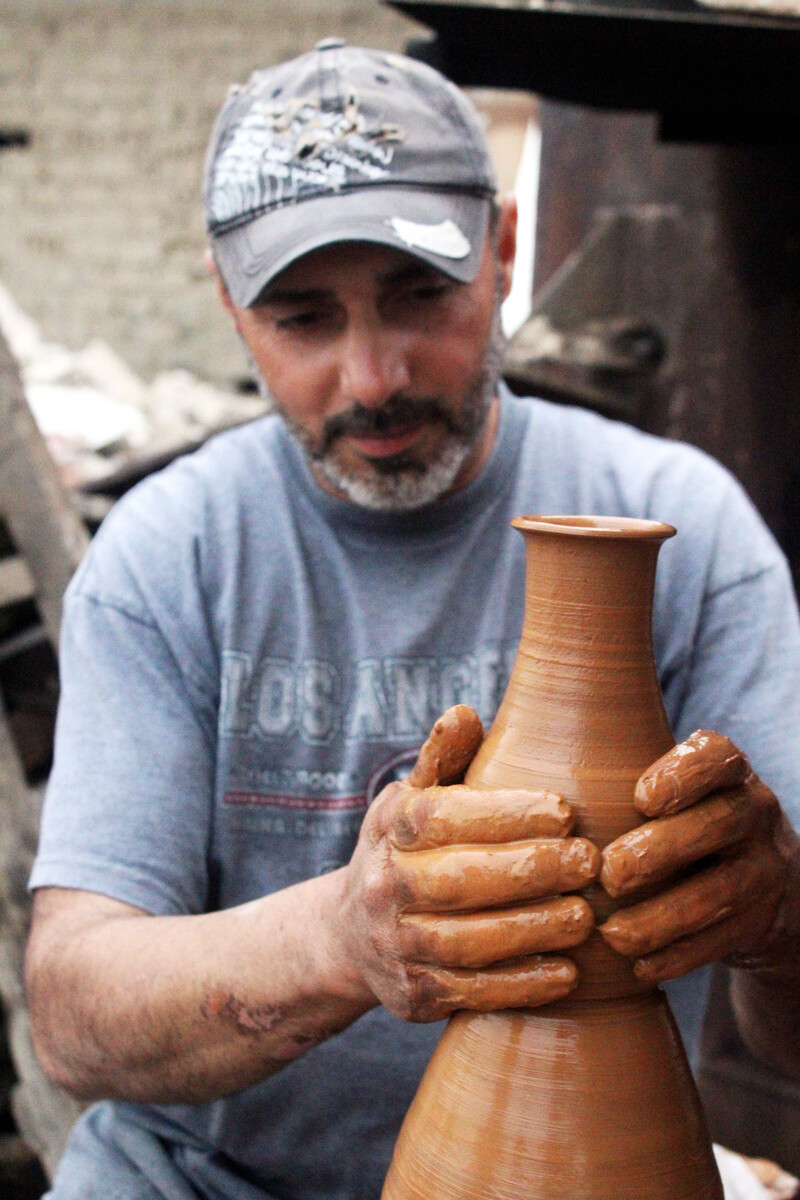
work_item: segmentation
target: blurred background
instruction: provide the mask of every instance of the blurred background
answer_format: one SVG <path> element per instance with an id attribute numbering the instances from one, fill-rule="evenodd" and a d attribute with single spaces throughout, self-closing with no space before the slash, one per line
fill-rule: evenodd
<path id="1" fill-rule="evenodd" d="M 0 279 L 48 339 L 78 351 L 96 337 L 104 340 L 146 381 L 165 368 L 181 368 L 230 389 L 248 372 L 237 343 L 221 316 L 201 259 L 205 240 L 199 196 L 203 151 L 215 116 L 230 83 L 244 81 L 254 67 L 271 64 L 309 48 L 317 39 L 334 34 L 353 42 L 401 51 L 415 24 L 370 0 L 294 0 L 287 4 L 257 0 L 144 0 L 136 4 L 101 0 L 5 0 L 0 5 L 0 139 L 7 143 L 0 155 Z"/>

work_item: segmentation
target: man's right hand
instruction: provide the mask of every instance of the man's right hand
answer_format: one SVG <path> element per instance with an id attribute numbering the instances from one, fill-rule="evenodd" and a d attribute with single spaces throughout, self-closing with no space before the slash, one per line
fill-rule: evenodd
<path id="1" fill-rule="evenodd" d="M 367 813 L 353 858 L 344 872 L 345 899 L 340 912 L 339 934 L 348 958 L 374 996 L 396 1015 L 415 1022 L 439 1019 L 460 1008 L 481 1011 L 542 1005 L 567 995 L 577 983 L 577 968 L 570 959 L 556 953 L 584 942 L 595 920 L 586 899 L 570 894 L 587 887 L 599 877 L 600 855 L 593 843 L 570 835 L 575 818 L 568 804 L 554 793 L 519 790 L 478 791 L 450 781 L 464 770 L 480 742 L 483 732 L 473 711 L 458 705 L 437 722 L 408 781 L 393 783 L 383 790 Z"/>

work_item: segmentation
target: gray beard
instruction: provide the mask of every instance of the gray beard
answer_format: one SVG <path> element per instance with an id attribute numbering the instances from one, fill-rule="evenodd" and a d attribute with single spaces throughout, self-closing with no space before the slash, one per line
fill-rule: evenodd
<path id="1" fill-rule="evenodd" d="M 387 464 L 366 474 L 357 474 L 344 470 L 336 461 L 332 452 L 336 440 L 323 438 L 321 445 L 315 444 L 306 431 L 275 404 L 275 408 L 288 428 L 301 444 L 311 464 L 326 480 L 355 504 L 368 509 L 387 512 L 403 512 L 418 509 L 438 499 L 450 490 L 484 428 L 500 375 L 504 347 L 499 304 L 497 302 L 486 360 L 467 392 L 457 426 L 451 417 L 447 422 L 448 433 L 435 459 L 429 464 Z M 396 407 L 402 411 L 403 400 L 398 398 Z M 424 402 L 440 408 L 435 401 Z"/>
<path id="2" fill-rule="evenodd" d="M 451 435 L 442 447 L 436 459 L 424 468 L 406 467 L 368 477 L 358 477 L 347 473 L 333 460 L 325 458 L 315 461 L 315 466 L 327 480 L 347 496 L 349 500 L 362 507 L 379 511 L 392 512 L 412 511 L 434 501 L 450 489 L 471 449 L 471 444 L 459 440 Z"/>

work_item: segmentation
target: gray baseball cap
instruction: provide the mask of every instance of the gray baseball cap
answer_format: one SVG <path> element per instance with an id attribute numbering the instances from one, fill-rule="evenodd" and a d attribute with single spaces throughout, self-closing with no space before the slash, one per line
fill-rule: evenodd
<path id="1" fill-rule="evenodd" d="M 232 88 L 215 123 L 206 158 L 204 178 L 205 215 L 215 259 L 234 302 L 242 308 L 253 304 L 268 283 L 296 259 L 323 246 L 342 241 L 377 242 L 409 253 L 464 283 L 474 279 L 481 263 L 496 180 L 478 115 L 461 91 L 430 66 L 397 54 L 352 47 L 332 38 L 319 43 L 313 51 L 275 67 L 254 72 L 246 86 Z"/>

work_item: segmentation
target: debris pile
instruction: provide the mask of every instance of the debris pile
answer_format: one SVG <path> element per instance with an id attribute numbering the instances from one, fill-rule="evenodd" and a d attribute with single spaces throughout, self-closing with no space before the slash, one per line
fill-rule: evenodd
<path id="1" fill-rule="evenodd" d="M 36 324 L 19 306 L 6 288 L 0 283 L 0 328 L 20 367 L 28 402 L 67 487 L 101 492 L 127 477 L 133 479 L 202 443 L 215 433 L 261 416 L 269 409 L 268 401 L 258 395 L 225 392 L 183 370 L 161 371 L 149 384 L 142 380 L 106 342 L 96 339 L 78 352 L 45 340 Z"/>

